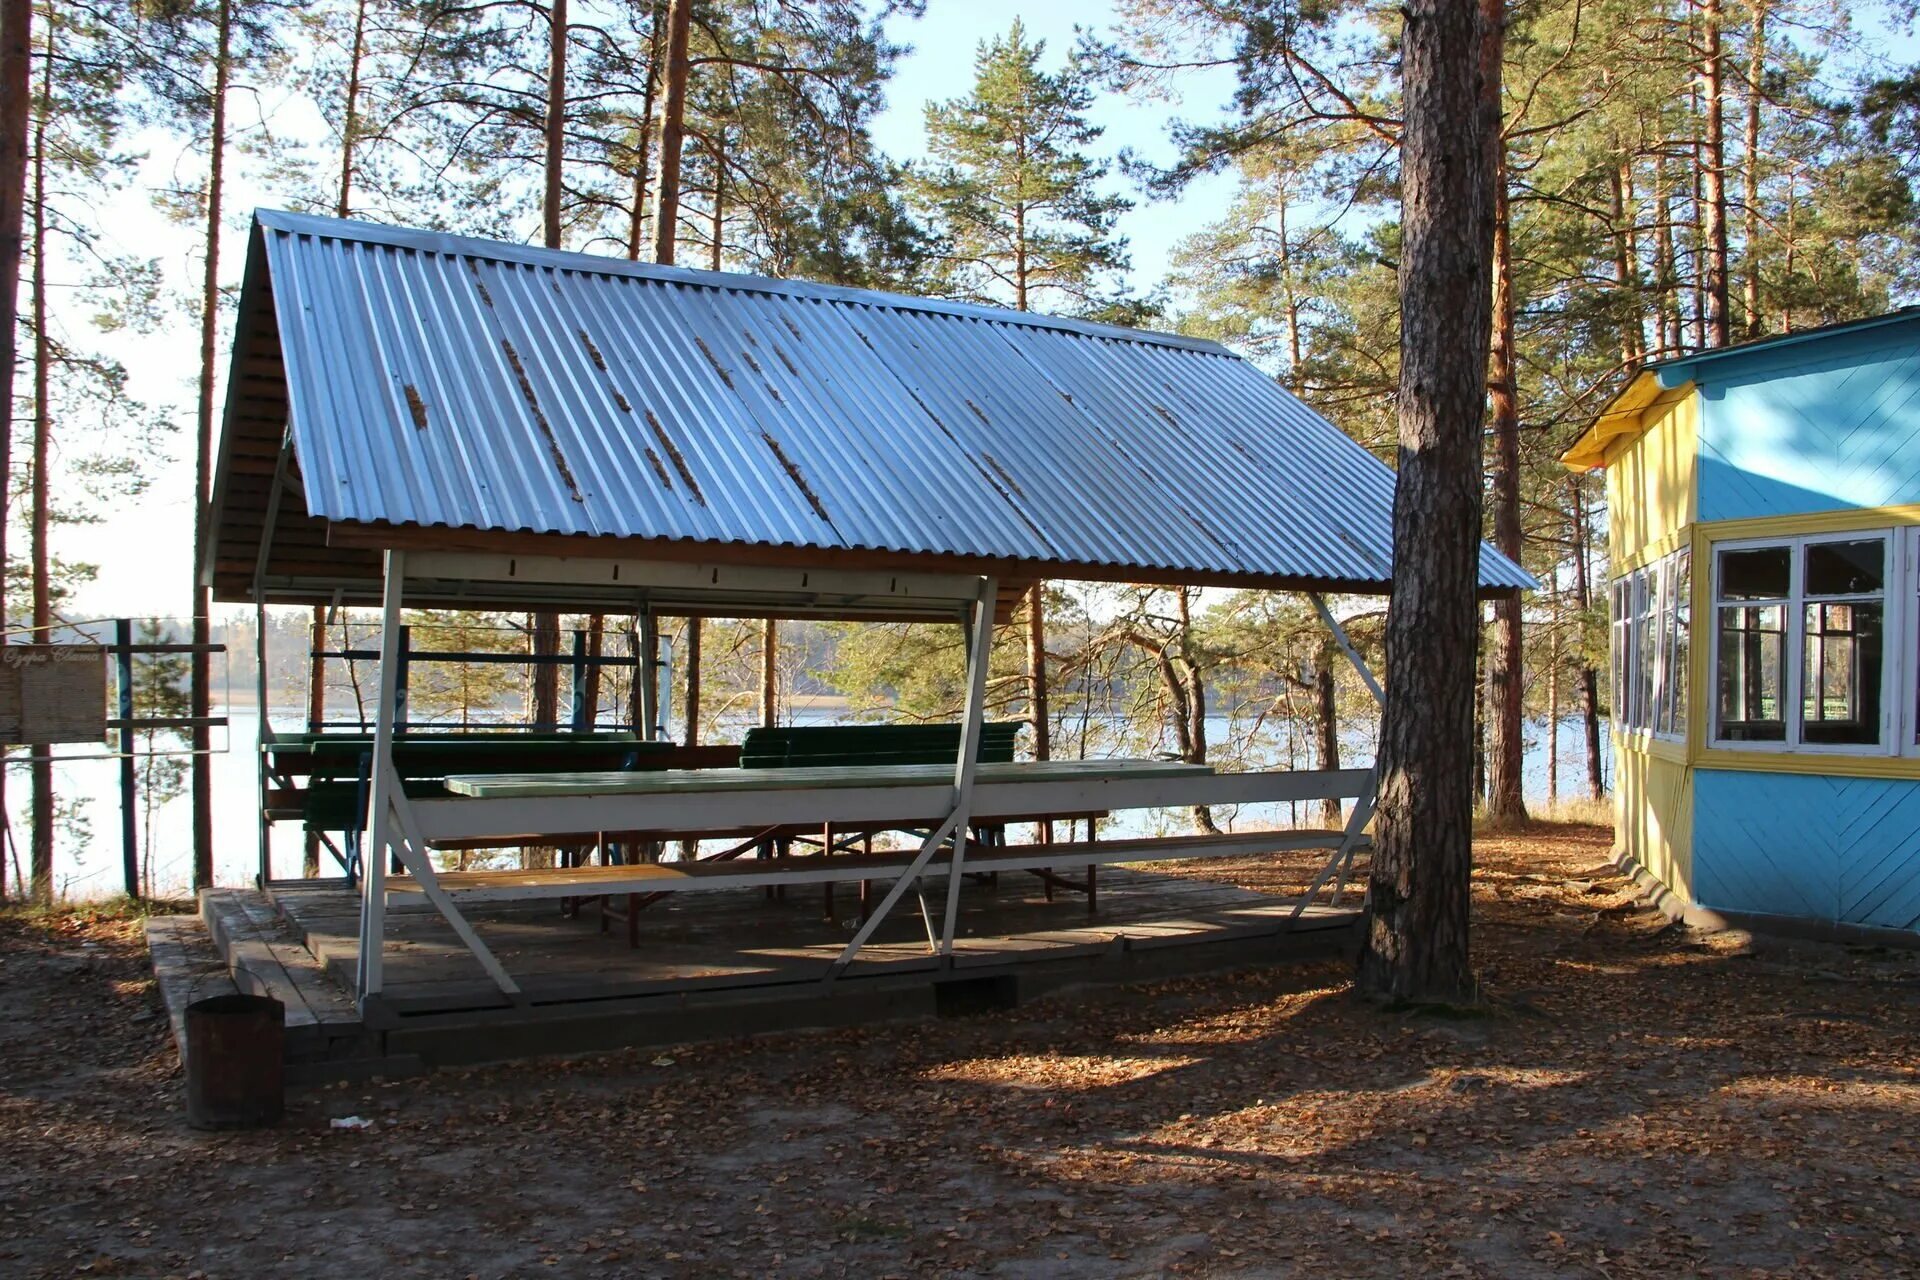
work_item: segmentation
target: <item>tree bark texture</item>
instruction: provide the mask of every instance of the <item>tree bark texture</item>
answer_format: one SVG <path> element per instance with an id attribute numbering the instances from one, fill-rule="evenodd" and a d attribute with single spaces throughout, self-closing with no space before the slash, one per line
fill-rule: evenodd
<path id="1" fill-rule="evenodd" d="M 1745 258 L 1743 287 L 1744 333 L 1749 339 L 1763 336 L 1760 267 L 1760 169 L 1763 89 L 1767 50 L 1766 23 L 1768 11 L 1766 0 L 1753 0 L 1746 85 L 1743 248 Z"/>
<path id="2" fill-rule="evenodd" d="M 31 602 L 34 642 L 43 644 L 51 641 L 49 518 L 49 485 L 47 473 L 51 457 L 50 371 L 52 358 L 48 326 L 46 182 L 49 107 L 55 51 L 54 27 L 48 26 L 39 113 L 35 124 L 33 152 L 33 315 L 34 341 L 33 386 L 34 412 L 31 453 L 30 526 Z M 33 901 L 46 906 L 53 900 L 53 882 L 55 797 L 49 747 L 42 746 L 31 750 L 30 781 L 30 893 Z"/>
<path id="3" fill-rule="evenodd" d="M 1340 768 L 1339 730 L 1335 665 L 1342 658 L 1336 645 L 1330 635 L 1323 643 L 1315 663 L 1314 694 L 1317 765 L 1321 770 L 1336 770 Z M 1330 826 L 1337 827 L 1344 823 L 1341 800 L 1329 798 L 1322 801 L 1322 819 Z"/>
<path id="4" fill-rule="evenodd" d="M 1488 388 L 1494 454 L 1491 489 L 1494 539 L 1499 550 L 1517 563 L 1521 559 L 1523 535 L 1520 513 L 1519 403 L 1515 367 L 1515 307 L 1513 293 L 1510 214 L 1506 185 L 1505 142 L 1496 140 L 1492 192 L 1494 208 L 1492 325 Z M 1508 824 L 1527 820 L 1523 791 L 1524 719 L 1524 643 L 1522 605 L 1517 594 L 1495 601 L 1493 641 L 1486 660 L 1489 692 L 1487 808 L 1494 821 Z"/>
<path id="5" fill-rule="evenodd" d="M 211 462 L 213 442 L 221 232 L 228 93 L 231 69 L 232 0 L 220 0 L 218 14 L 208 153 L 210 166 L 205 210 L 199 395 L 197 416 L 192 604 L 191 714 L 197 721 L 191 731 L 193 755 L 191 773 L 193 840 L 193 886 L 196 891 L 213 885 L 211 739 L 205 720 L 210 716 L 210 592 L 200 577 L 209 535 Z"/>
<path id="6" fill-rule="evenodd" d="M 544 151 L 543 235 L 546 248 L 561 248 L 563 239 L 562 213 L 566 95 L 566 62 L 568 31 L 567 0 L 553 0 L 549 12 L 550 36 L 543 139 Z M 549 729 L 558 726 L 559 665 L 550 663 L 537 663 L 532 670 L 528 717 L 538 728 Z M 560 620 L 557 613 L 540 611 L 528 617 L 532 651 L 537 657 L 558 655 L 560 639 Z"/>
<path id="7" fill-rule="evenodd" d="M 1380 806 L 1370 877 L 1369 911 L 1357 977 L 1362 992 L 1391 999 L 1460 999 L 1473 992 L 1468 929 L 1472 825 L 1471 753 L 1478 609 L 1476 595 L 1481 516 L 1480 452 L 1490 325 L 1489 295 L 1492 230 L 1490 151 L 1497 127 L 1498 55 L 1487 57 L 1490 31 L 1500 20 L 1498 0 L 1410 0 L 1403 12 L 1402 230 L 1398 477 L 1394 508 L 1395 564 L 1388 609 L 1386 697 L 1379 750 Z"/>
<path id="8" fill-rule="evenodd" d="M 1030 721 L 1033 733 L 1032 746 L 1034 760 L 1050 760 L 1050 713 L 1045 646 L 1044 584 L 1036 581 L 1028 592 L 1027 669 Z"/>
<path id="9" fill-rule="evenodd" d="M 1604 798 L 1605 791 L 1600 742 L 1598 686 L 1598 672 L 1591 664 L 1582 662 L 1580 672 L 1580 688 L 1584 725 L 1590 797 L 1597 801 Z M 1584 619 L 1592 605 L 1590 582 L 1589 543 L 1584 497 L 1578 477 L 1570 477 L 1568 481 L 1571 503 L 1571 551 L 1576 607 Z"/>
<path id="10" fill-rule="evenodd" d="M 666 265 L 675 262 L 689 72 L 689 48 L 692 0 L 669 0 L 659 161 L 655 223 L 655 261 Z"/>
<path id="11" fill-rule="evenodd" d="M 760 691 L 761 724 L 765 726 L 777 725 L 778 699 L 778 621 L 770 618 L 763 621 L 761 653 L 762 661 Z"/>
<path id="12" fill-rule="evenodd" d="M 25 243 L 25 201 L 32 111 L 31 58 L 33 5 L 22 0 L 0 4 L 0 423 L 0 476 L 10 475 L 16 405 L 14 391 L 17 354 L 19 286 Z M 0 519 L 0 602 L 6 599 L 7 546 L 5 521 Z M 6 900 L 5 867 L 0 859 L 0 901 Z M 4 812 L 4 768 L 0 768 L 0 812 Z M 0 625 L 0 646 L 7 642 L 4 625 Z M 4 605 L 0 604 L 0 624 L 6 620 Z"/>
<path id="13" fill-rule="evenodd" d="M 1723 15 L 1721 0 L 1702 0 L 1700 13 L 1701 65 L 1700 92 L 1704 116 L 1698 168 L 1701 194 L 1701 228 L 1704 256 L 1701 285 L 1703 294 L 1703 345 L 1713 348 L 1725 347 L 1730 341 L 1728 263 L 1727 210 L 1725 191 L 1725 144 L 1722 37 Z"/>

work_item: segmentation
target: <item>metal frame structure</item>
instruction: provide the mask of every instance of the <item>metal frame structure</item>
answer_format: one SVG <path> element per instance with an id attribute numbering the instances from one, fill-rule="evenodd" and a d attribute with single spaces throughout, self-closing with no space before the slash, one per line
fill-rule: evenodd
<path id="1" fill-rule="evenodd" d="M 917 896 L 931 951 L 945 964 L 952 964 L 960 891 L 968 860 L 970 823 L 1009 815 L 1332 798 L 1354 801 L 1352 816 L 1335 835 L 1268 832 L 1183 843 L 1178 840 L 1112 841 L 1074 851 L 1058 844 L 996 850 L 982 862 L 996 870 L 1244 854 L 1288 848 L 1327 847 L 1330 855 L 1291 917 L 1295 919 L 1331 879 L 1336 903 L 1372 815 L 1375 781 L 1372 769 L 1167 776 L 982 780 L 977 760 L 998 583 L 993 577 L 869 574 L 787 570 L 705 572 L 715 609 L 784 605 L 799 612 L 884 611 L 889 597 L 906 599 L 919 617 L 945 610 L 966 628 L 967 686 L 959 748 L 950 782 L 799 790 L 776 785 L 676 794 L 636 794 L 611 785 L 598 792 L 409 800 L 391 757 L 399 706 L 399 640 L 406 587 L 420 572 L 443 584 L 450 569 L 472 575 L 540 572 L 553 604 L 561 604 L 582 579 L 639 583 L 636 612 L 653 617 L 650 588 L 688 591 L 683 566 L 602 560 L 583 567 L 558 559 L 535 565 L 502 557 L 419 557 L 397 549 L 385 551 L 380 675 L 364 872 L 357 997 L 363 1006 L 382 995 L 385 921 L 390 893 L 419 893 L 442 916 L 503 994 L 520 1003 L 524 993 L 459 908 L 464 902 L 892 879 L 889 888 L 824 976 L 828 984 L 842 975 L 909 891 Z M 747 869 L 715 881 L 657 866 L 595 869 L 597 876 L 556 874 L 509 885 L 456 875 L 450 889 L 428 855 L 433 844 L 589 831 L 692 833 L 819 822 L 883 823 L 925 832 L 912 856 L 877 869 L 871 862 L 822 858 L 803 868 Z M 1314 604 L 1370 691 L 1380 688 L 1333 614 L 1316 594 Z M 938 921 L 922 887 L 930 873 L 944 871 L 945 895 Z M 675 603 L 700 607 L 697 588 Z M 390 882 L 390 861 L 405 871 L 403 882 Z"/>

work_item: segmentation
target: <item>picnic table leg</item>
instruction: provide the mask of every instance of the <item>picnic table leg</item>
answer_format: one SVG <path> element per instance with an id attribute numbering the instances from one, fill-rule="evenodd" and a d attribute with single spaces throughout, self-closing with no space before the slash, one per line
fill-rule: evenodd
<path id="1" fill-rule="evenodd" d="M 872 908 L 872 881 L 863 879 L 859 885 L 859 905 L 860 921 L 863 926 L 870 917 Z M 869 833 L 863 836 L 862 845 L 864 855 L 872 855 L 872 835 Z"/>
<path id="2" fill-rule="evenodd" d="M 1040 844 L 1050 846 L 1054 843 L 1053 834 L 1053 828 L 1051 822 L 1043 822 L 1040 828 Z M 1043 878 L 1045 902 L 1051 903 L 1054 899 L 1054 884 L 1052 878 Z"/>
<path id="3" fill-rule="evenodd" d="M 639 942 L 639 924 L 638 920 L 639 898 L 638 893 L 628 893 L 627 898 L 627 913 L 626 917 L 627 931 L 627 940 L 629 949 L 637 949 Z"/>
<path id="4" fill-rule="evenodd" d="M 1087 905 L 1089 917 L 1095 915 L 1097 910 L 1097 864 L 1088 864 L 1086 868 Z M 1088 823 L 1089 844 L 1093 843 L 1098 839 L 1090 819 Z"/>

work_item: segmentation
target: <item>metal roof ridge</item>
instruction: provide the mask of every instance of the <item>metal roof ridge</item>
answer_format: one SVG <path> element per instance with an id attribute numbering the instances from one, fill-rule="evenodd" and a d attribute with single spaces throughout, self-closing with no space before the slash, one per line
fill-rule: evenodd
<path id="1" fill-rule="evenodd" d="M 574 250 L 555 249 L 381 223 L 363 219 L 343 219 L 279 209 L 256 208 L 252 216 L 257 226 L 286 233 L 347 240 L 456 257 L 475 257 L 497 262 L 663 282 L 703 288 L 757 293 L 842 304 L 909 310 L 1022 327 L 1050 329 L 1090 337 L 1155 345 L 1232 358 L 1235 354 L 1218 342 L 1184 335 L 1000 307 L 808 281 L 638 262 Z"/>

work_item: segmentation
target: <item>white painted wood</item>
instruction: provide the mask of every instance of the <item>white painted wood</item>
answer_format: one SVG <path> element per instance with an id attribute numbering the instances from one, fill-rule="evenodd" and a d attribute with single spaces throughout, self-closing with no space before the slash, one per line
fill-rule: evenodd
<path id="1" fill-rule="evenodd" d="M 370 829 L 363 844 L 362 886 L 363 898 L 359 953 L 357 998 L 363 1009 L 369 996 L 377 996 L 382 988 L 383 971 L 386 856 L 392 833 L 391 803 L 396 789 L 391 750 L 397 697 L 397 676 L 405 555 L 400 550 L 385 551 L 381 652 L 369 812 Z"/>
<path id="2" fill-rule="evenodd" d="M 1338 646 L 1379 705 L 1384 706 L 1384 691 L 1376 676 L 1361 658 L 1343 627 L 1332 613 L 1319 593 L 1310 593 L 1309 597 L 1323 623 L 1327 626 L 1334 637 Z"/>
<path id="3" fill-rule="evenodd" d="M 488 902 L 630 894 L 674 893 L 855 882 L 897 876 L 902 895 L 924 876 L 945 875 L 953 863 L 935 847 L 934 855 L 922 860 L 925 843 L 905 867 L 829 857 L 804 859 L 808 865 L 762 871 L 746 869 L 735 874 L 670 874 L 674 864 L 636 868 L 632 877 L 573 878 L 560 871 L 549 873 L 500 872 L 501 884 L 435 881 L 441 892 L 457 902 Z M 1067 861 L 1074 866 L 1213 859 L 1308 849 L 1350 850 L 1365 847 L 1364 835 L 1349 846 L 1343 832 L 1278 830 L 1256 832 L 1181 850 L 1160 839 L 1147 838 L 1082 845 L 1063 855 L 1061 845 L 1015 846 L 972 861 L 975 870 L 1016 871 L 1054 868 Z M 404 884 L 389 892 L 403 901 L 411 890 Z M 538 877 L 527 883 L 505 883 L 509 878 L 531 875 Z"/>
<path id="4" fill-rule="evenodd" d="M 419 840 L 399 778 L 389 765 L 389 783 L 394 823 L 398 837 L 394 842 L 395 851 L 412 878 L 414 885 L 440 913 L 499 989 L 518 1003 L 521 989 L 439 884 L 438 877 L 425 847 Z"/>
<path id="5" fill-rule="evenodd" d="M 981 578 L 968 633 L 968 685 L 956 771 L 953 814 L 955 833 L 944 915 L 936 952 L 943 957 L 951 956 L 965 852 L 970 809 L 978 772 L 977 756 L 983 729 L 986 676 L 991 654 L 994 606 L 997 594 L 997 581 L 991 577 Z"/>
<path id="6" fill-rule="evenodd" d="M 876 823 L 929 827 L 951 814 L 953 786 L 937 785 L 672 792 L 657 794 L 596 794 L 488 799 L 465 797 L 414 801 L 412 807 L 426 840 L 431 841 L 602 831 L 701 832 L 768 826 Z M 978 780 L 972 789 L 970 815 L 976 823 L 1036 814 L 1351 798 L 1359 794 L 1372 770 L 1343 770 L 1174 775 L 1149 778 Z"/>

